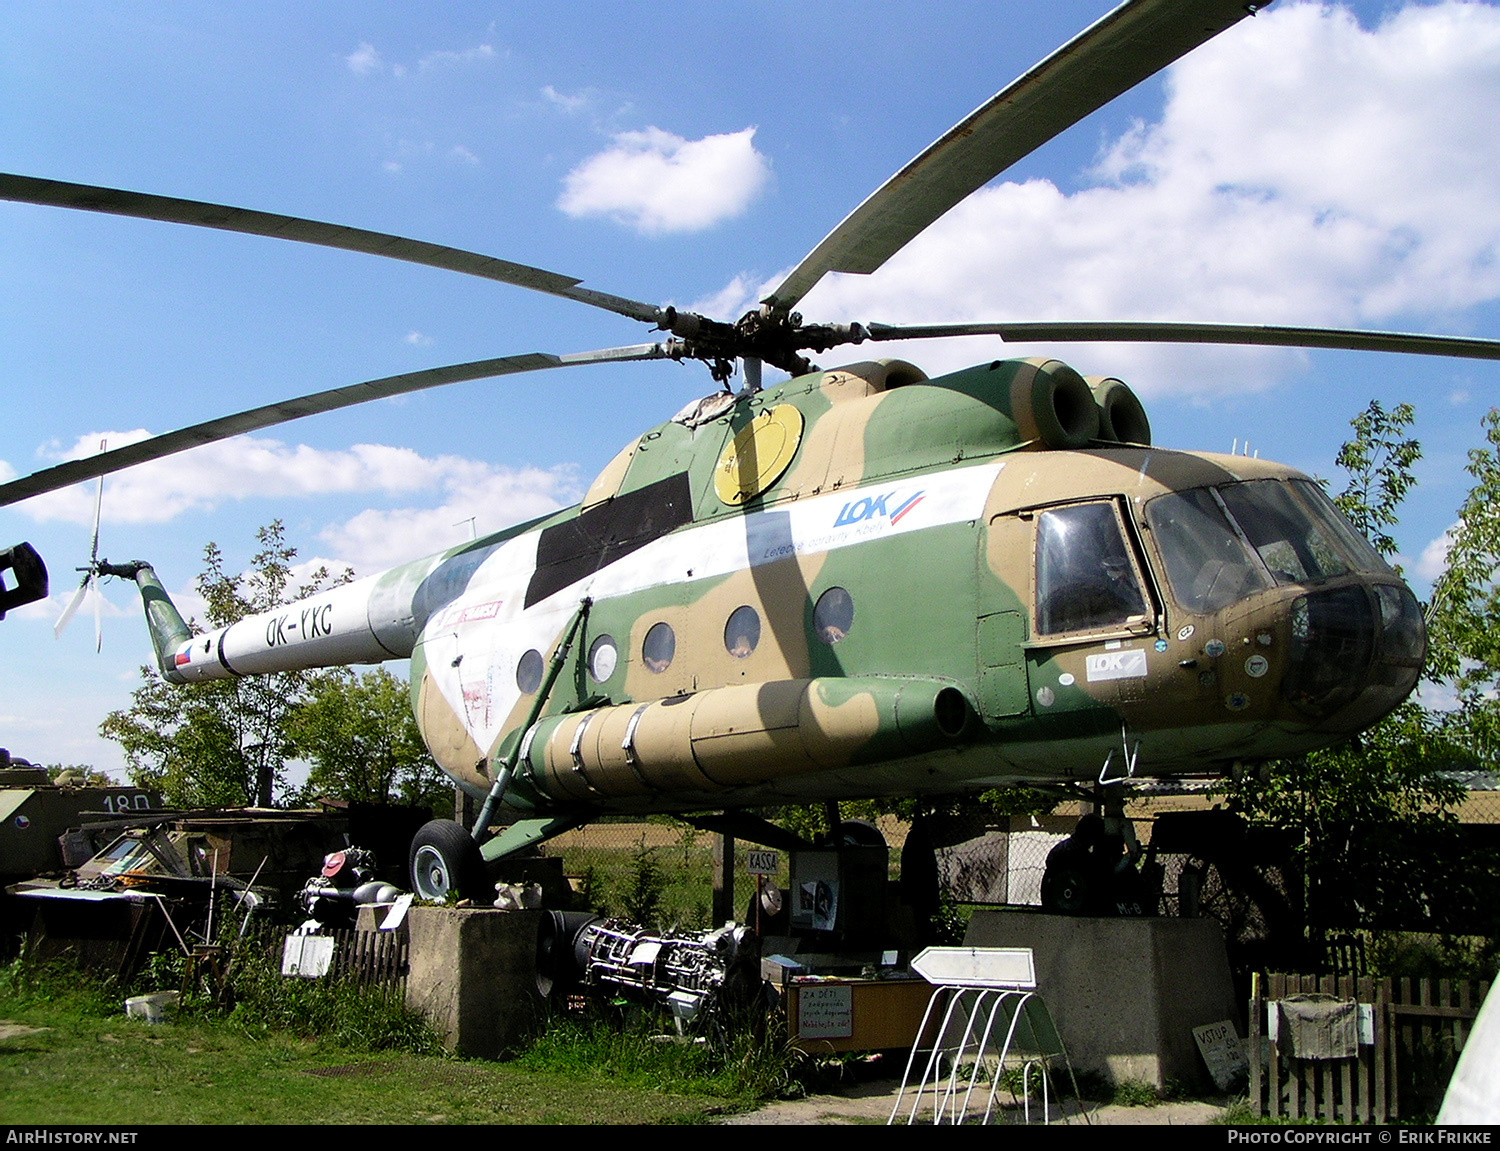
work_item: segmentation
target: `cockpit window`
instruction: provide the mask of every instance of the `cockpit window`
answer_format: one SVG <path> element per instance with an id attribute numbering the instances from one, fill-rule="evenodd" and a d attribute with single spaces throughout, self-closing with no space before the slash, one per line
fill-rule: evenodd
<path id="1" fill-rule="evenodd" d="M 1180 604 L 1192 612 L 1205 614 L 1215 612 L 1253 592 L 1267 589 L 1271 584 L 1209 489 L 1196 489 L 1159 498 L 1148 504 L 1147 516 L 1166 565 L 1168 580 Z"/>
<path id="2" fill-rule="evenodd" d="M 1038 517 L 1037 572 L 1038 632 L 1052 634 L 1122 625 L 1144 619 L 1149 613 L 1112 504 L 1094 503 L 1047 510 Z"/>
<path id="3" fill-rule="evenodd" d="M 1147 519 L 1165 564 L 1168 581 L 1179 604 L 1192 612 L 1212 613 L 1274 584 L 1306 584 L 1356 571 L 1389 574 L 1389 567 L 1315 484 L 1305 480 L 1256 480 L 1176 493 L 1157 498 L 1146 506 Z"/>
<path id="4" fill-rule="evenodd" d="M 1394 574 L 1388 563 L 1338 509 L 1317 484 L 1306 480 L 1293 480 L 1290 485 L 1302 498 L 1315 518 L 1326 530 L 1330 537 L 1335 538 L 1343 545 L 1343 550 L 1357 571 L 1381 574 Z"/>
<path id="5" fill-rule="evenodd" d="M 1279 584 L 1303 583 L 1344 574 L 1351 570 L 1349 564 L 1339 552 L 1327 527 L 1316 523 L 1286 485 L 1273 479 L 1225 486 L 1219 492 L 1226 506 L 1264 562 L 1272 577 Z"/>

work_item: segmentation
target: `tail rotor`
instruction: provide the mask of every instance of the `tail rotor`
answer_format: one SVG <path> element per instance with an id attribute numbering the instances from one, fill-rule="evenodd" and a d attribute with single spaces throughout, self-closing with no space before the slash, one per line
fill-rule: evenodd
<path id="1" fill-rule="evenodd" d="M 97 480 L 89 562 L 87 567 L 79 569 L 83 574 L 79 586 L 54 625 L 54 635 L 59 639 L 86 598 L 92 598 L 95 629 L 96 651 L 102 651 L 102 595 L 99 589 L 100 563 L 98 554 L 102 503 L 103 476 Z M 107 440 L 101 440 L 99 451 L 103 453 L 107 447 Z"/>

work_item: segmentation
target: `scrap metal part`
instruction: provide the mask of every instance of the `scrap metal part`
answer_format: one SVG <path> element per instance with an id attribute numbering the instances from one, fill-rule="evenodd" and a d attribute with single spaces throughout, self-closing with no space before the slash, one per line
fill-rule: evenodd
<path id="1" fill-rule="evenodd" d="M 710 1019 L 734 1007 L 756 1002 L 761 990 L 758 939 L 748 927 L 731 924 L 707 932 L 655 934 L 635 924 L 586 914 L 551 912 L 543 916 L 539 932 L 537 960 L 538 988 L 544 996 L 573 989 L 610 990 L 669 1009 L 679 1032 L 705 1025 Z"/>

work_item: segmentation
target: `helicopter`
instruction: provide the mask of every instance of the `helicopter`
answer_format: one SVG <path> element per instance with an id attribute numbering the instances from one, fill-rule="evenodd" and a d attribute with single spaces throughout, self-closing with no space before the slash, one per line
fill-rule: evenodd
<path id="1" fill-rule="evenodd" d="M 997 94 L 879 188 L 736 323 L 597 291 L 566 275 L 420 241 L 228 206 L 2 174 L 0 198 L 236 231 L 408 260 L 551 294 L 653 326 L 664 340 L 578 353 L 511 356 L 392 376 L 241 412 L 0 484 L 4 504 L 260 427 L 446 383 L 591 364 L 657 360 L 700 361 L 723 387 L 629 441 L 573 507 L 200 636 L 192 634 L 149 564 L 91 560 L 86 577 L 130 578 L 140 589 L 161 673 L 174 683 L 410 657 L 413 709 L 433 757 L 483 807 L 471 831 L 439 821 L 417 838 L 413 881 L 424 895 L 465 887 L 476 869 L 607 812 L 688 812 L 885 795 L 934 795 L 1014 784 L 1214 773 L 1327 745 L 1373 724 L 1413 690 L 1426 652 L 1416 597 L 1302 473 L 1267 461 L 1156 448 L 1144 408 L 1122 380 L 1084 377 L 1058 359 L 998 360 L 932 378 L 905 360 L 865 359 L 824 371 L 806 357 L 851 345 L 968 334 L 1019 340 L 1188 341 L 1341 348 L 1500 358 L 1495 341 L 1354 331 L 1164 323 L 808 324 L 794 309 L 828 272 L 871 273 L 952 206 L 1080 119 L 1262 6 L 1226 0 L 1128 0 Z M 788 373 L 787 382 L 761 387 L 762 363 Z M 746 386 L 727 389 L 737 364 Z"/>

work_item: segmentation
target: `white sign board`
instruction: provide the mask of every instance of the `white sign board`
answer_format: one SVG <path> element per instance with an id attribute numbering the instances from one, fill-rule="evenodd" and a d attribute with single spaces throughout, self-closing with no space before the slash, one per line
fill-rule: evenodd
<path id="1" fill-rule="evenodd" d="M 1228 1090 L 1235 1078 L 1248 1073 L 1248 1063 L 1244 1046 L 1237 1034 L 1235 1024 L 1228 1020 L 1192 1028 L 1192 1032 L 1201 1055 L 1214 1081 L 1221 1090 Z"/>
<path id="2" fill-rule="evenodd" d="M 910 967 L 930 983 L 943 986 L 1031 989 L 1036 987 L 1034 958 L 1031 948 L 929 947 L 913 958 Z"/>
<path id="3" fill-rule="evenodd" d="M 778 873 L 779 859 L 778 852 L 773 850 L 753 849 L 748 852 L 747 870 L 749 874 L 760 875 L 774 875 Z"/>
<path id="4" fill-rule="evenodd" d="M 390 910 L 386 915 L 380 926 L 380 931 L 395 931 L 404 921 L 414 899 L 414 895 L 410 893 L 401 893 L 394 902 Z"/>
<path id="5" fill-rule="evenodd" d="M 818 986 L 812 983 L 798 986 L 798 1013 L 797 1028 L 799 1039 L 824 1039 L 847 1038 L 853 1034 L 852 1005 L 852 987 L 845 985 Z"/>
<path id="6" fill-rule="evenodd" d="M 334 953 L 335 939 L 330 936 L 299 935 L 294 934 L 286 936 L 283 955 L 282 974 L 286 976 L 321 977 L 327 973 L 331 965 Z"/>

